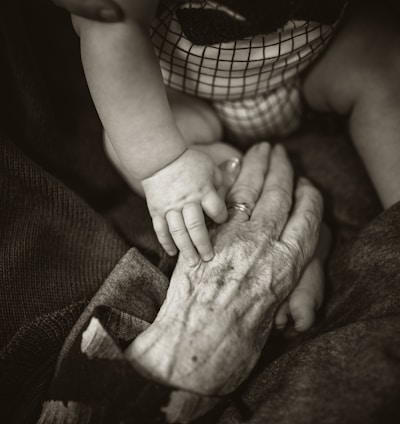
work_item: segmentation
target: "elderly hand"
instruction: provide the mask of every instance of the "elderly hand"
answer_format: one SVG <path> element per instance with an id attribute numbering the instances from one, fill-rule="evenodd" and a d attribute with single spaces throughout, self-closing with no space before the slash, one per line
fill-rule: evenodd
<path id="1" fill-rule="evenodd" d="M 271 153 L 268 145 L 264 143 L 251 148 L 243 160 L 242 171 L 228 196 L 228 202 L 245 202 L 252 213 L 250 217 L 243 211 L 232 207 L 229 222 L 217 227 L 212 234 L 215 256 L 211 262 L 200 262 L 196 268 L 189 267 L 180 258 L 175 269 L 165 301 L 152 325 L 134 340 L 126 351 L 126 355 L 137 369 L 159 381 L 204 396 L 220 396 L 232 392 L 247 377 L 257 361 L 273 324 L 276 311 L 296 285 L 302 272 L 312 257 L 317 245 L 322 214 L 322 200 L 318 191 L 307 181 L 301 178 L 295 187 L 293 201 L 293 171 L 282 147 L 276 146 Z M 188 401 L 176 397 L 165 410 L 171 421 L 203 413 L 208 407 L 187 406 Z"/>
<path id="2" fill-rule="evenodd" d="M 121 20 L 123 16 L 122 11 L 118 4 L 110 0 L 52 0 L 54 4 L 65 9 L 71 13 L 78 16 L 85 17 L 89 19 L 107 22 L 115 22 Z"/>
<path id="3" fill-rule="evenodd" d="M 328 227 L 322 222 L 319 240 L 313 257 L 303 272 L 299 281 L 293 291 L 289 296 L 280 306 L 275 317 L 275 328 L 280 331 L 287 329 L 290 331 L 284 332 L 285 336 L 294 336 L 299 332 L 303 332 L 311 328 L 315 320 L 316 313 L 322 305 L 324 294 L 325 278 L 324 274 L 325 262 L 329 254 L 331 243 L 331 233 Z M 289 326 L 290 318 L 293 322 L 295 332 L 291 331 L 291 327 Z"/>

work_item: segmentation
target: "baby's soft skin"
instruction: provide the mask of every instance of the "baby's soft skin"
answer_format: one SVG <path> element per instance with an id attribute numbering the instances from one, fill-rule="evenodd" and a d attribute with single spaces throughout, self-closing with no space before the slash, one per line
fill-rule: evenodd
<path id="1" fill-rule="evenodd" d="M 195 266 L 198 262 L 197 250 L 203 260 L 208 261 L 213 258 L 213 251 L 205 222 L 203 211 L 216 223 L 222 223 L 226 220 L 228 215 L 224 200 L 220 196 L 217 191 L 222 182 L 221 172 L 209 155 L 193 149 L 187 149 L 180 157 L 151 176 L 141 181 L 145 194 L 149 210 L 153 220 L 153 225 L 159 241 L 169 255 L 176 255 L 176 246 L 190 265 Z"/>
<path id="2" fill-rule="evenodd" d="M 400 34 L 398 6 L 393 2 L 387 1 L 382 4 L 375 2 L 350 2 L 346 17 L 337 34 L 324 54 L 305 77 L 303 87 L 303 92 L 305 99 L 312 109 L 324 112 L 331 112 L 348 117 L 349 130 L 352 141 L 362 160 L 385 209 L 400 200 L 400 88 L 399 80 L 400 70 L 400 56 L 399 52 Z"/>
<path id="3" fill-rule="evenodd" d="M 73 24 L 81 40 L 82 59 L 86 76 L 93 99 L 122 172 L 134 189 L 141 182 L 158 239 L 169 255 L 175 255 L 178 248 L 189 264 L 194 265 L 199 261 L 199 254 L 205 262 L 214 256 L 204 218 L 204 212 L 216 223 L 223 223 L 228 216 L 224 200 L 218 193 L 221 177 L 218 167 L 209 156 L 199 151 L 187 150 L 187 144 L 176 123 L 168 101 L 159 66 L 153 50 L 149 34 L 149 27 L 157 8 L 158 0 L 117 0 L 125 16 L 124 21 L 111 24 L 96 22 L 73 16 Z"/>

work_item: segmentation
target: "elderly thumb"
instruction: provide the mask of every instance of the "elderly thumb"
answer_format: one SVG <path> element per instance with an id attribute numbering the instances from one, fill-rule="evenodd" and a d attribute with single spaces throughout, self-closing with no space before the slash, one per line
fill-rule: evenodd
<path id="1" fill-rule="evenodd" d="M 218 190 L 219 195 L 224 199 L 226 195 L 232 186 L 235 182 L 240 172 L 241 162 L 239 158 L 231 158 L 224 162 L 219 166 L 221 172 L 222 178 L 222 183 Z"/>

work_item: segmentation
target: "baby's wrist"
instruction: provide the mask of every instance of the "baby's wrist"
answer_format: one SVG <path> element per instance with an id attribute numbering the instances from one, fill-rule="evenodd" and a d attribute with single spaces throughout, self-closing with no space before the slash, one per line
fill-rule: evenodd
<path id="1" fill-rule="evenodd" d="M 158 135 L 151 134 L 144 137 L 137 136 L 141 139 L 140 147 L 136 144 L 112 142 L 109 138 L 108 142 L 112 147 L 110 150 L 115 152 L 118 159 L 119 166 L 124 175 L 128 175 L 136 180 L 142 181 L 152 176 L 175 161 L 187 151 L 187 147 L 185 142 L 179 134 L 175 134 L 169 135 L 167 131 L 164 132 L 160 131 L 160 134 L 164 134 L 163 139 Z"/>
<path id="2" fill-rule="evenodd" d="M 179 152 L 178 152 L 176 156 L 171 159 L 169 156 L 168 159 L 164 161 L 159 163 L 159 166 L 156 167 L 142 176 L 140 179 L 142 181 L 152 177 L 159 172 L 168 167 L 179 159 L 187 152 L 188 148 L 186 146 Z"/>

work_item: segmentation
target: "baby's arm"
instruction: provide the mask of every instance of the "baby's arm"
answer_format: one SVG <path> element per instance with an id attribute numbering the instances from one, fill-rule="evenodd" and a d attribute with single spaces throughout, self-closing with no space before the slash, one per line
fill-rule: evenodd
<path id="1" fill-rule="evenodd" d="M 97 22 L 73 16 L 73 23 L 81 39 L 81 55 L 88 84 L 100 118 L 111 141 L 124 166 L 128 168 L 132 176 L 141 180 L 151 175 L 167 164 L 172 162 L 186 150 L 185 142 L 176 128 L 169 107 L 160 71 L 149 36 L 149 25 L 154 15 L 158 0 L 118 0 L 125 13 L 125 21 L 111 24 Z M 163 157 L 153 153 L 162 150 Z"/>
<path id="2" fill-rule="evenodd" d="M 214 222 L 223 222 L 227 216 L 225 204 L 216 191 L 221 179 L 220 172 L 209 156 L 197 151 L 187 151 L 186 144 L 175 123 L 169 106 L 159 66 L 149 36 L 149 27 L 157 5 L 157 0 L 119 0 L 120 5 L 126 18 L 124 22 L 109 24 L 90 21 L 83 18 L 73 17 L 73 24 L 81 39 L 82 60 L 92 97 L 124 175 L 133 186 L 138 179 L 142 182 L 158 239 L 169 254 L 175 254 L 177 246 L 185 257 L 194 263 L 198 260 L 197 252 L 206 260 L 212 258 L 212 250 L 204 220 L 203 209 Z"/>
<path id="3" fill-rule="evenodd" d="M 400 199 L 400 30 L 398 24 L 399 15 L 388 12 L 382 5 L 368 5 L 364 4 L 355 6 L 326 53 L 310 72 L 304 83 L 304 92 L 306 99 L 313 108 L 320 111 L 332 111 L 349 115 L 349 123 L 352 139 L 376 188 L 384 207 L 389 207 Z"/>

